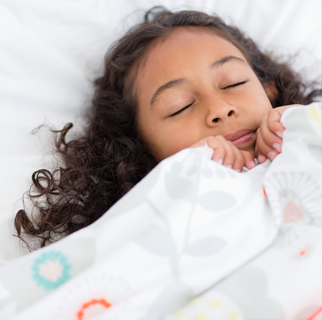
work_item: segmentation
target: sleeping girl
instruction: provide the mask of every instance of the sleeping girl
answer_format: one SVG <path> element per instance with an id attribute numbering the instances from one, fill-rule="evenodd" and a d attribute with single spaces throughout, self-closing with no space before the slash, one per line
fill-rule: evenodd
<path id="1" fill-rule="evenodd" d="M 207 145 L 213 149 L 212 160 L 240 172 L 243 168 L 251 169 L 267 160 L 273 160 L 281 151 L 283 127 L 279 120 L 285 110 L 295 104 L 310 104 L 322 91 L 305 84 L 287 63 L 281 63 L 268 54 L 262 52 L 254 42 L 235 27 L 225 24 L 219 17 L 193 11 L 170 12 L 161 8 L 155 8 L 146 13 L 144 22 L 136 26 L 112 46 L 106 56 L 104 74 L 95 81 L 95 92 L 87 116 L 87 126 L 82 134 L 71 140 L 66 137 L 72 127 L 70 123 L 56 133 L 56 148 L 62 159 L 60 166 L 54 172 L 44 169 L 36 171 L 32 176 L 33 184 L 29 197 L 33 202 L 36 210 L 31 217 L 23 209 L 18 212 L 15 219 L 15 226 L 19 238 L 36 237 L 41 239 L 41 247 L 91 224 L 101 216 L 161 161 L 185 148 Z"/>

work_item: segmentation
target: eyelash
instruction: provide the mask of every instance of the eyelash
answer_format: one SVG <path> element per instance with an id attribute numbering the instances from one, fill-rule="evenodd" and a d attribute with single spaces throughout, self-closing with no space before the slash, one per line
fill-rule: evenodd
<path id="1" fill-rule="evenodd" d="M 194 105 L 192 104 L 196 101 L 193 101 L 193 102 L 179 110 L 169 116 L 171 118 L 181 113 L 192 105 Z"/>
<path id="2" fill-rule="evenodd" d="M 196 101 L 193 101 L 193 102 L 179 110 L 169 116 L 170 118 L 174 117 L 179 114 L 181 113 L 192 105 Z M 222 90 L 231 88 L 239 86 L 244 84 L 248 82 L 248 80 L 244 80 L 246 81 L 243 81 L 227 86 L 223 88 L 222 89 Z"/>
<path id="3" fill-rule="evenodd" d="M 243 81 L 230 85 L 223 88 L 222 89 L 222 90 L 231 88 L 239 86 L 244 84 L 248 82 L 248 80 L 244 80 L 246 81 Z"/>

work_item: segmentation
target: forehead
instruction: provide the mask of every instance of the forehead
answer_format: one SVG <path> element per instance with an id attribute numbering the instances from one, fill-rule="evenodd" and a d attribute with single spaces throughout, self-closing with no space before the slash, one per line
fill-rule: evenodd
<path id="1" fill-rule="evenodd" d="M 226 51 L 231 51 L 242 55 L 239 49 L 230 42 L 219 35 L 212 29 L 206 27 L 184 26 L 182 27 L 178 27 L 170 32 L 169 34 L 162 36 L 151 43 L 145 52 L 139 63 L 140 67 L 144 67 L 148 62 L 154 63 L 157 60 L 161 60 L 173 55 L 173 53 L 185 51 L 190 53 L 199 48 L 207 48 L 212 49 L 211 54 L 219 53 Z"/>
<path id="2" fill-rule="evenodd" d="M 146 87 L 152 88 L 172 79 L 174 77 L 178 78 L 185 77 L 185 73 L 189 71 L 189 67 L 196 68 L 212 63 L 221 58 L 232 55 L 246 60 L 241 51 L 230 42 L 217 35 L 215 31 L 205 27 L 192 27 L 178 27 L 169 34 L 161 37 L 156 40 L 150 45 L 142 58 L 137 64 L 136 73 L 135 89 L 141 101 L 146 94 Z"/>

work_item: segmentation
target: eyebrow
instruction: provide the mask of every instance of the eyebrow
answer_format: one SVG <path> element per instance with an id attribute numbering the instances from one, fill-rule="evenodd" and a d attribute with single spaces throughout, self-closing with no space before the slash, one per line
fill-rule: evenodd
<path id="1" fill-rule="evenodd" d="M 210 65 L 210 68 L 217 68 L 222 66 L 227 63 L 231 61 L 237 61 L 241 62 L 246 63 L 243 59 L 235 56 L 227 56 L 225 57 L 220 59 L 216 61 Z"/>
<path id="2" fill-rule="evenodd" d="M 153 95 L 151 100 L 150 101 L 150 106 L 152 106 L 161 94 L 165 91 L 169 89 L 174 88 L 180 86 L 186 82 L 187 80 L 184 78 L 179 78 L 170 81 L 164 84 L 157 89 Z M 226 56 L 216 61 L 210 65 L 210 69 L 215 69 L 222 66 L 231 61 L 240 61 L 244 63 L 246 63 L 244 60 L 238 57 L 234 56 Z"/>
<path id="3" fill-rule="evenodd" d="M 155 92 L 150 102 L 151 107 L 154 103 L 162 93 L 163 92 L 168 89 L 180 86 L 181 85 L 185 82 L 186 82 L 186 79 L 182 78 L 177 79 L 173 80 L 172 80 L 159 87 Z"/>

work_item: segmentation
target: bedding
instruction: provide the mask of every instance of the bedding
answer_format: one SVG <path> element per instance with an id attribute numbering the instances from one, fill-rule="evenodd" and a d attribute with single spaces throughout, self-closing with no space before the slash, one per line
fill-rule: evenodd
<path id="1" fill-rule="evenodd" d="M 211 160 L 212 150 L 206 146 L 193 149 L 186 149 L 164 160 L 102 217 L 93 224 L 57 242 L 18 259 L 0 269 L 0 319 L 27 320 L 54 319 L 79 320 L 92 319 L 163 320 L 186 319 L 322 319 L 322 263 L 321 134 L 321 102 L 306 106 L 289 108 L 283 115 L 281 121 L 286 128 L 283 137 L 282 153 L 272 162 L 268 160 L 255 168 L 238 173 Z"/>
<path id="2" fill-rule="evenodd" d="M 308 80 L 321 80 L 321 1 L 317 0 L 186 0 L 116 0 L 0 0 L 0 7 L 0 242 L 0 320 L 57 319 L 61 320 L 110 319 L 142 320 L 205 319 L 272 319 L 321 320 L 321 169 L 320 106 L 315 105 L 289 111 L 282 118 L 288 128 L 282 154 L 271 164 L 267 162 L 248 172 L 237 173 L 209 161 L 211 151 L 207 147 L 185 150 L 162 163 L 138 186 L 93 225 L 53 245 L 32 253 L 25 249 L 14 235 L 14 215 L 24 206 L 23 195 L 30 188 L 32 171 L 42 168 L 52 168 L 56 163 L 53 148 L 53 137 L 46 128 L 34 131 L 41 124 L 60 129 L 68 122 L 74 122 L 76 132 L 82 129 L 82 116 L 91 99 L 92 91 L 91 81 L 100 75 L 104 55 L 109 45 L 142 18 L 144 11 L 155 5 L 163 5 L 170 9 L 194 9 L 217 13 L 226 21 L 237 25 L 263 47 L 278 56 L 290 56 L 292 65 Z"/>
<path id="3" fill-rule="evenodd" d="M 304 1 L 300 0 L 224 0 L 122 0 L 118 1 L 100 0 L 0 0 L 0 7 L 0 183 L 0 266 L 5 264 L 27 253 L 16 237 L 13 223 L 16 212 L 23 207 L 23 195 L 30 188 L 32 172 L 41 168 L 52 168 L 55 164 L 55 159 L 52 154 L 53 146 L 53 137 L 45 127 L 33 134 L 34 129 L 43 124 L 59 129 L 69 122 L 74 122 L 76 132 L 82 128 L 82 116 L 91 99 L 92 91 L 91 81 L 100 74 L 104 55 L 109 45 L 123 34 L 131 26 L 142 19 L 143 13 L 154 5 L 163 5 L 171 9 L 194 9 L 217 13 L 228 22 L 235 24 L 256 40 L 261 46 L 279 56 L 289 55 L 296 70 L 301 71 L 306 79 L 321 79 L 321 1 L 317 0 Z"/>

